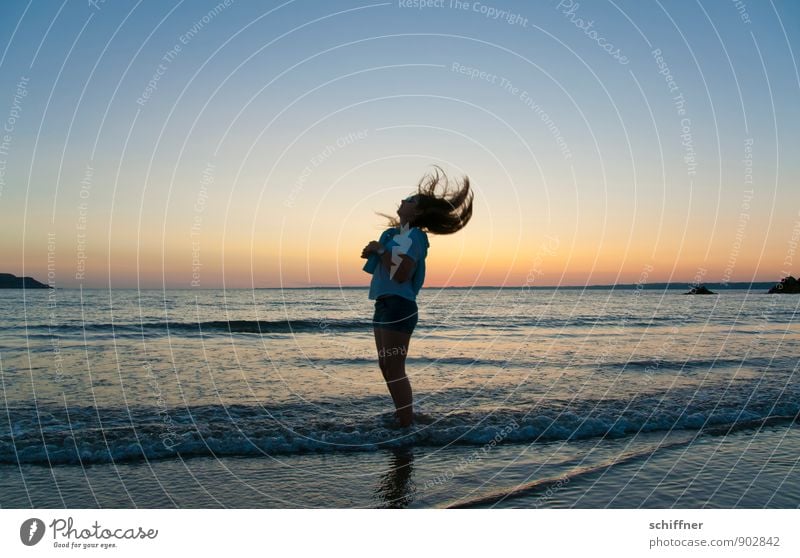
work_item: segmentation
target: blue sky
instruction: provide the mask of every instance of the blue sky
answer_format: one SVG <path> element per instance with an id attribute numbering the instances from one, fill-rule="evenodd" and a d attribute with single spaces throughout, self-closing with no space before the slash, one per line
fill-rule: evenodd
<path id="1" fill-rule="evenodd" d="M 709 280 L 777 280 L 785 270 L 796 273 L 791 252 L 800 209 L 797 160 L 800 80 L 797 67 L 800 6 L 795 2 L 695 2 L 472 2 L 457 8 L 448 0 L 429 7 L 405 7 L 406 2 L 202 2 L 108 1 L 4 2 L 0 6 L 0 120 L 14 116 L 0 191 L 4 242 L 0 250 L 1 271 L 46 277 L 49 250 L 59 286 L 187 286 L 200 268 L 203 286 L 366 285 L 358 253 L 382 228 L 374 211 L 391 212 L 434 162 L 454 175 L 468 174 L 476 191 L 475 219 L 461 234 L 431 239 L 430 285 L 522 285 L 545 238 L 559 238 L 557 253 L 548 254 L 542 284 L 586 284 L 636 280 L 647 266 L 655 266 L 650 280 L 689 281 L 700 268 Z M 654 55 L 657 48 L 674 81 L 668 84 Z M 86 273 L 75 273 L 80 259 Z"/>

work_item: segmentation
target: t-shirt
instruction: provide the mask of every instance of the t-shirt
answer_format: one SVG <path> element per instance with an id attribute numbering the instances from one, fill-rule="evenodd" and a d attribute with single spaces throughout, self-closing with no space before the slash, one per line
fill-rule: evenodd
<path id="1" fill-rule="evenodd" d="M 409 279 L 401 283 L 390 277 L 390 272 L 379 259 L 372 272 L 372 279 L 370 284 L 369 299 L 375 299 L 379 296 L 389 294 L 398 295 L 411 300 L 416 300 L 417 295 L 423 284 L 425 275 L 425 261 L 429 245 L 427 234 L 418 228 L 412 226 L 406 234 L 400 234 L 400 228 L 390 228 L 383 232 L 379 241 L 390 253 L 395 254 L 394 248 L 397 248 L 400 253 L 404 253 L 415 262 Z M 377 254 L 373 253 L 370 258 L 378 258 Z"/>

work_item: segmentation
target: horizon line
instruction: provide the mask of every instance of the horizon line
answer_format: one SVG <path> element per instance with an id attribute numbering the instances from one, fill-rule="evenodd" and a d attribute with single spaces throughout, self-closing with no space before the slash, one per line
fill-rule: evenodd
<path id="1" fill-rule="evenodd" d="M 745 286 L 773 286 L 781 281 L 752 281 L 720 282 L 707 282 L 697 285 L 691 282 L 675 281 L 663 282 L 637 283 L 618 283 L 579 285 L 566 284 L 556 285 L 485 285 L 463 286 L 430 286 L 426 289 L 556 289 L 560 288 L 577 289 L 588 289 L 626 287 L 637 288 L 640 284 L 642 289 L 653 289 L 658 287 L 687 288 L 703 285 L 719 288 L 731 288 L 738 285 Z M 260 287 L 234 287 L 216 286 L 212 287 L 174 286 L 161 286 L 147 287 L 110 287 L 111 290 L 192 290 L 200 291 L 207 290 L 300 290 L 323 289 L 369 289 L 369 285 L 328 285 Z M 50 286 L 57 290 L 61 289 L 108 290 L 109 286 L 87 286 L 79 285 L 68 287 Z M 44 290 L 35 288 L 25 288 L 25 290 Z"/>

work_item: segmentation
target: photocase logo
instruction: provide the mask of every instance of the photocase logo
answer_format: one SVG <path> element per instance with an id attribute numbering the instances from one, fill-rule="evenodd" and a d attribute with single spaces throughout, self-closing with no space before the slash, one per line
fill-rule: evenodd
<path id="1" fill-rule="evenodd" d="M 43 521 L 37 518 L 30 518 L 22 523 L 20 530 L 20 538 L 23 544 L 27 546 L 34 546 L 42 539 L 45 533 L 45 525 Z"/>

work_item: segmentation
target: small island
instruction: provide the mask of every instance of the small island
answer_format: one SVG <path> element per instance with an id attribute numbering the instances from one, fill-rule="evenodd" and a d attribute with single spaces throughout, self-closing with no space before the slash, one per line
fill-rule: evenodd
<path id="1" fill-rule="evenodd" d="M 11 289 L 49 289 L 51 287 L 36 280 L 31 277 L 18 277 L 12 274 L 6 273 L 0 273 L 0 288 Z"/>
<path id="2" fill-rule="evenodd" d="M 768 294 L 800 294 L 800 282 L 792 276 L 787 276 L 768 290 Z"/>
<path id="3" fill-rule="evenodd" d="M 703 286 L 696 286 L 692 288 L 687 292 L 683 294 L 690 295 L 699 295 L 718 294 Z"/>

